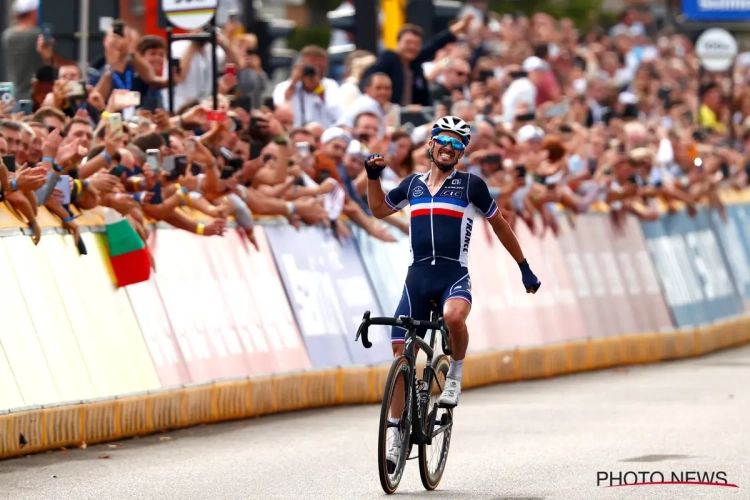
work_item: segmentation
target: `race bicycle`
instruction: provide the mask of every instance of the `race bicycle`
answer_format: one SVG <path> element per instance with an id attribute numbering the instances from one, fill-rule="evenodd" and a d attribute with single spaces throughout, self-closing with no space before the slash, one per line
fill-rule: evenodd
<path id="1" fill-rule="evenodd" d="M 368 337 L 368 328 L 372 325 L 397 326 L 406 330 L 403 356 L 394 359 L 388 375 L 381 407 L 378 446 L 378 463 L 381 486 L 387 494 L 395 493 L 402 477 L 407 459 L 419 458 L 419 469 L 423 486 L 428 490 L 436 489 L 442 477 L 447 459 L 452 429 L 452 409 L 439 407 L 437 401 L 442 391 L 450 364 L 449 334 L 437 301 L 430 301 L 430 321 L 417 320 L 402 315 L 397 318 L 370 318 L 370 311 L 365 312 L 362 322 L 356 334 L 355 341 L 361 337 L 365 349 L 373 346 Z M 388 460 L 388 453 L 396 433 L 400 436 L 401 447 L 397 464 Z M 417 346 L 427 354 L 427 362 L 423 370 L 421 379 L 417 380 Z M 391 406 L 403 396 L 401 416 L 397 423 L 393 422 Z M 437 332 L 441 333 L 443 354 L 433 359 Z M 429 343 L 416 335 L 419 327 L 431 331 Z M 399 379 L 406 390 L 397 395 L 396 390 Z M 418 456 L 410 457 L 413 444 L 418 446 Z"/>

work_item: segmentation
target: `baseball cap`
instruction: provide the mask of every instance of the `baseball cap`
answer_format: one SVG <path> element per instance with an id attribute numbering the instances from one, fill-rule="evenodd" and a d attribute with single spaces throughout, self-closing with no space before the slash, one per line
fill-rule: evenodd
<path id="1" fill-rule="evenodd" d="M 546 63 L 542 59 L 537 56 L 530 56 L 524 60 L 522 66 L 523 70 L 527 73 L 538 70 L 546 70 L 548 67 Z"/>
<path id="2" fill-rule="evenodd" d="M 342 128 L 338 127 L 332 127 L 325 130 L 321 136 L 320 141 L 324 145 L 334 140 L 339 139 L 343 140 L 348 146 L 352 139 L 351 135 Z"/>
<path id="3" fill-rule="evenodd" d="M 14 12 L 17 14 L 27 14 L 39 9 L 39 0 L 15 0 L 13 7 Z"/>
<path id="4" fill-rule="evenodd" d="M 366 146 L 358 140 L 352 140 L 347 147 L 346 154 L 360 158 L 364 159 L 368 153 Z"/>
<path id="5" fill-rule="evenodd" d="M 534 125 L 528 124 L 520 128 L 516 134 L 516 138 L 518 142 L 528 142 L 534 140 L 540 141 L 544 139 L 545 134 L 541 128 Z"/>

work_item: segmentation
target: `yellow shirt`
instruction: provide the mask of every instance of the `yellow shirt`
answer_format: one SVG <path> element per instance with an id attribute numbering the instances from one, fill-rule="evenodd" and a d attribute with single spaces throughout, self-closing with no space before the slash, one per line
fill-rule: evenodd
<path id="1" fill-rule="evenodd" d="M 715 113 L 709 108 L 705 105 L 701 105 L 700 109 L 699 118 L 699 123 L 703 128 L 711 129 L 719 133 L 726 133 L 727 131 L 725 125 L 719 122 Z"/>

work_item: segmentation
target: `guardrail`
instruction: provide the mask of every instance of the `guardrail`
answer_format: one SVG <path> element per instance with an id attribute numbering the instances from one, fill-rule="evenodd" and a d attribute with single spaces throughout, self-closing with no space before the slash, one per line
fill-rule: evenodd
<path id="1" fill-rule="evenodd" d="M 101 230 L 102 216 L 94 210 L 79 218 L 88 255 L 80 257 L 70 237 L 59 232 L 51 215 L 40 213 L 44 235 L 38 248 L 21 232 L 22 224 L 0 204 L 0 293 L 4 322 L 0 334 L 0 459 L 66 446 L 112 440 L 198 424 L 322 406 L 378 402 L 391 355 L 388 330 L 372 327 L 374 348 L 366 350 L 352 340 L 364 309 L 379 315 L 395 311 L 408 263 L 408 236 L 397 234 L 397 243 L 384 244 L 355 229 L 353 240 L 340 244 L 331 232 L 318 228 L 295 229 L 269 221 L 257 227 L 258 252 L 232 230 L 223 238 L 205 238 L 158 226 L 150 242 L 157 268 L 150 281 L 118 290 L 113 286 Z M 463 377 L 465 388 L 611 367 L 694 356 L 750 342 L 750 320 L 743 315 L 750 296 L 750 237 L 746 213 L 750 203 L 740 199 L 728 207 L 728 224 L 704 210 L 694 220 L 680 213 L 649 224 L 630 219 L 616 232 L 605 213 L 577 216 L 572 229 L 564 219 L 561 237 L 534 238 L 521 224 L 516 229 L 528 258 L 544 285 L 536 297 L 523 293 L 517 269 L 482 219 L 474 222 L 470 267 L 474 305 L 470 318 L 471 346 Z"/>

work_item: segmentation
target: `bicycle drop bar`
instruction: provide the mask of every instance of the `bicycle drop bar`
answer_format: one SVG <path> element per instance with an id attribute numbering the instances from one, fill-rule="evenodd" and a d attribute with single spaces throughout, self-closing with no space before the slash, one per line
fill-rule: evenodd
<path id="1" fill-rule="evenodd" d="M 415 320 L 409 317 L 401 316 L 397 318 L 385 317 L 370 318 L 370 311 L 366 311 L 364 315 L 355 337 L 355 341 L 359 340 L 360 336 L 362 337 L 362 342 L 365 348 L 370 348 L 372 345 L 368 338 L 368 330 L 370 325 L 393 326 L 404 328 L 410 330 L 422 327 L 428 330 L 444 331 L 441 323 L 422 320 Z"/>

